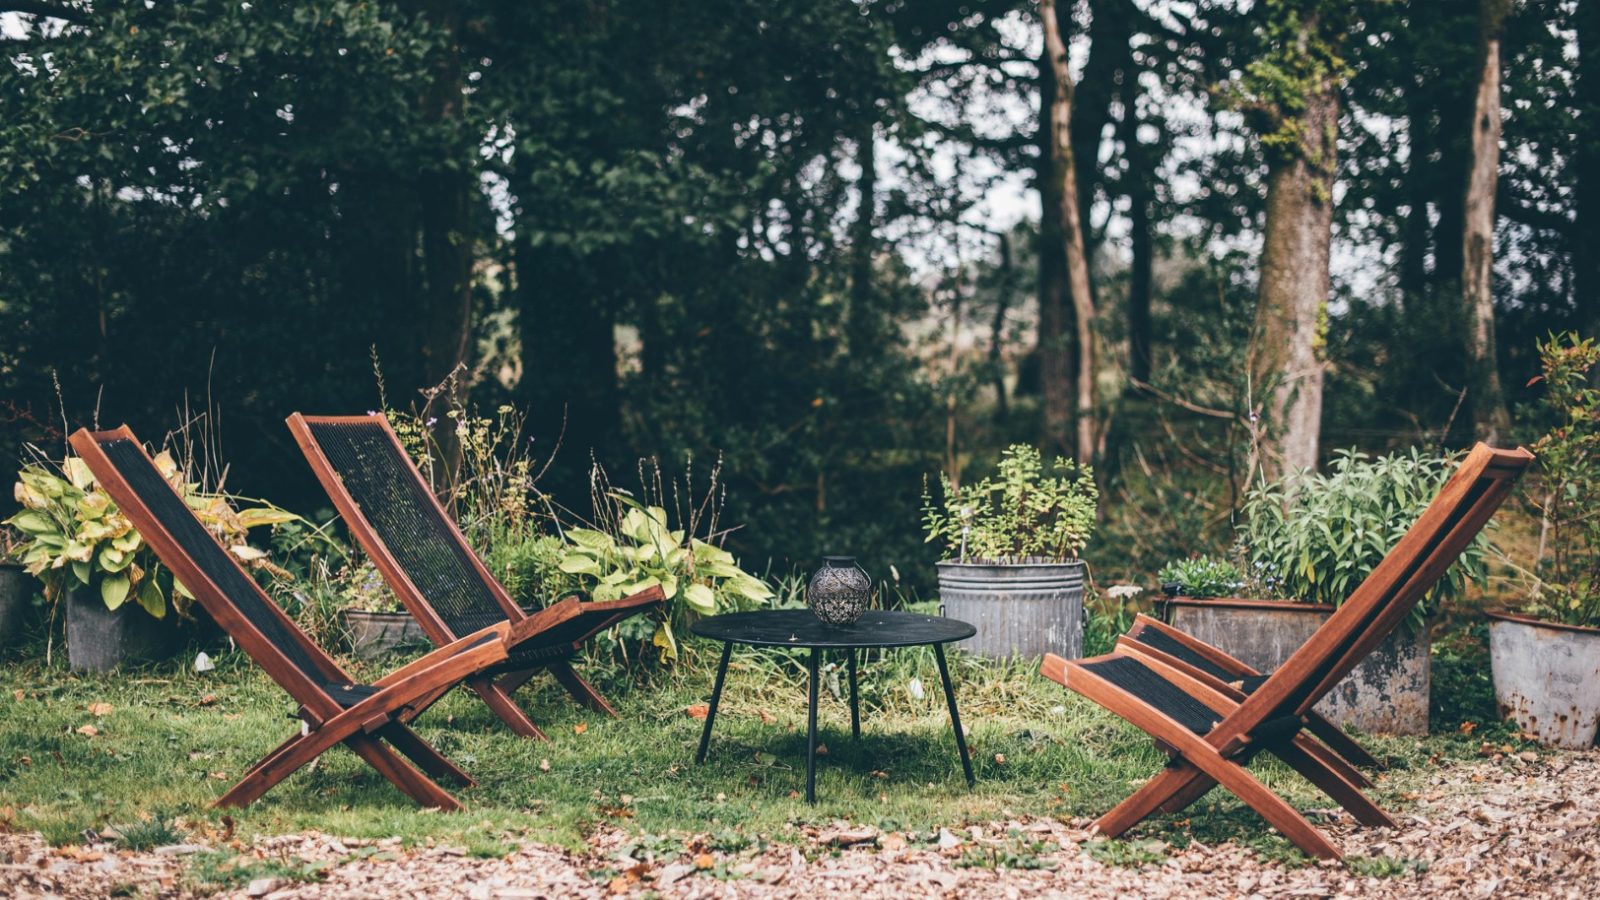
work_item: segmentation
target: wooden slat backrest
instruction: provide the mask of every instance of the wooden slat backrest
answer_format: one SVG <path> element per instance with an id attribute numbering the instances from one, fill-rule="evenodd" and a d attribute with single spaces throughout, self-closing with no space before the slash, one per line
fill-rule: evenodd
<path id="1" fill-rule="evenodd" d="M 309 416 L 294 412 L 286 421 L 313 471 L 355 537 L 382 573 L 385 580 L 433 641 L 443 644 L 461 637 L 453 631 L 407 571 L 367 514 L 345 486 L 338 470 L 316 439 L 312 426 L 325 424 L 369 428 L 381 433 L 395 452 L 400 477 L 409 479 L 420 488 L 432 515 L 436 515 L 441 528 L 463 551 L 475 573 L 508 620 L 515 623 L 527 617 L 472 549 L 453 519 L 438 501 L 420 470 L 414 465 L 386 417 L 381 414 L 349 416 Z"/>
<path id="2" fill-rule="evenodd" d="M 241 579 L 256 595 L 252 604 L 259 614 L 275 617 L 278 633 L 296 645 L 292 648 L 281 647 L 250 619 L 237 600 L 215 582 L 185 549 L 166 523 L 152 511 L 145 498 L 107 453 L 107 446 L 136 448 L 138 462 L 146 466 L 176 496 L 129 427 L 123 426 L 115 430 L 98 432 L 81 429 L 68 439 L 72 447 L 152 550 L 231 638 L 318 722 L 336 716 L 343 708 L 318 684 L 323 683 L 348 683 L 353 680 L 293 623 L 253 580 L 240 569 Z M 316 670 L 307 673 L 290 653 L 299 657 Z M 228 565 L 238 566 L 229 553 L 217 543 Z"/>
<path id="3" fill-rule="evenodd" d="M 1480 443 L 1472 450 L 1419 518 L 1343 605 L 1257 690 L 1206 738 L 1218 748 L 1241 741 L 1258 725 L 1283 714 L 1306 712 L 1399 625 L 1483 527 L 1533 457 L 1525 450 L 1501 451 Z"/>

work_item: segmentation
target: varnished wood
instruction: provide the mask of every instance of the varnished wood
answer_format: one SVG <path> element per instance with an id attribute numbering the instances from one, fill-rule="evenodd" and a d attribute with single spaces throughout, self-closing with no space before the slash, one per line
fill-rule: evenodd
<path id="1" fill-rule="evenodd" d="M 1500 451 L 1481 444 L 1474 448 L 1399 542 L 1328 620 L 1250 695 L 1203 670 L 1125 636 L 1115 652 L 1131 658 L 1217 714 L 1219 720 L 1201 736 L 1092 670 L 1096 660 L 1070 661 L 1047 654 L 1040 672 L 1126 719 L 1175 756 L 1172 764 L 1095 823 L 1104 834 L 1119 835 L 1156 811 L 1179 811 L 1217 784 L 1233 792 L 1306 853 L 1322 858 L 1337 858 L 1340 852 L 1307 820 L 1248 773 L 1244 764 L 1261 750 L 1278 756 L 1366 825 L 1394 826 L 1394 820 L 1360 791 L 1369 783 L 1350 763 L 1371 756 L 1311 709 L 1402 621 L 1483 528 L 1533 458 L 1526 450 Z M 1156 621 L 1142 618 L 1134 628 L 1159 628 L 1222 669 L 1246 677 L 1257 673 L 1226 654 Z M 1261 744 L 1256 737 L 1256 728 L 1285 716 L 1298 716 L 1305 727 L 1298 734 Z M 1312 739 L 1321 735 L 1332 747 Z"/>
<path id="2" fill-rule="evenodd" d="M 81 429 L 69 438 L 72 447 L 154 552 L 243 651 L 267 672 L 298 704 L 307 731 L 290 737 L 258 762 L 216 804 L 220 806 L 242 806 L 252 802 L 285 777 L 336 744 L 343 743 L 403 791 L 428 806 L 454 810 L 461 804 L 385 746 L 377 736 L 386 736 L 433 775 L 469 782 L 467 775 L 404 726 L 403 721 L 424 709 L 464 678 L 505 661 L 509 624 L 501 623 L 439 649 L 373 683 L 378 692 L 346 709 L 327 692 L 321 684 L 357 683 L 295 625 L 252 579 L 242 576 L 264 613 L 275 618 L 281 634 L 295 643 L 322 682 L 306 672 L 244 614 L 229 595 L 192 559 L 105 453 L 102 443 L 124 440 L 137 449 L 146 464 L 155 467 L 132 431 L 126 427 L 99 433 Z M 218 545 L 223 557 L 236 566 L 230 554 Z"/>
<path id="3" fill-rule="evenodd" d="M 406 469 L 402 475 L 420 487 L 453 540 L 463 549 L 473 571 L 497 602 L 511 627 L 507 641 L 513 656 L 523 645 L 551 651 L 551 656 L 534 667 L 507 674 L 498 684 L 476 679 L 469 685 L 514 733 L 537 740 L 547 738 L 510 695 L 540 668 L 546 669 L 577 701 L 613 717 L 617 713 L 589 683 L 577 675 L 566 658 L 578 652 L 588 639 L 627 618 L 661 606 L 666 598 L 659 586 L 615 601 L 585 601 L 570 595 L 529 614 L 517 604 L 468 543 L 454 520 L 439 502 L 419 469 L 415 466 L 384 415 L 310 417 L 296 412 L 288 418 L 288 425 L 308 463 L 355 538 L 373 560 L 383 578 L 434 643 L 445 644 L 457 639 L 422 590 L 416 585 L 349 491 L 312 431 L 314 424 L 355 425 L 380 428 Z M 589 621 L 581 636 L 545 647 L 553 630 L 581 616 Z"/>

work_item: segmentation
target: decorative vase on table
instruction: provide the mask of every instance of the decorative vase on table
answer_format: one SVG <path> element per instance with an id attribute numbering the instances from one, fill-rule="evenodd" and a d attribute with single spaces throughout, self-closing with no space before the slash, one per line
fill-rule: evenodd
<path id="1" fill-rule="evenodd" d="M 814 573 L 808 583 L 806 591 L 807 603 L 814 615 L 826 625 L 845 626 L 855 623 L 863 614 L 869 605 L 872 591 L 871 579 L 852 557 L 842 556 L 825 556 L 823 566 Z"/>

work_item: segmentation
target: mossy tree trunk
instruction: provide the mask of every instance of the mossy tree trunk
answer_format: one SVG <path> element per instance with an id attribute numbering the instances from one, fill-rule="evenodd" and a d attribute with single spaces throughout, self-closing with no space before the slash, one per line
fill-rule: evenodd
<path id="1" fill-rule="evenodd" d="M 1468 395 L 1475 435 L 1479 439 L 1495 444 L 1507 437 L 1510 424 L 1500 380 L 1496 345 L 1492 280 L 1495 207 L 1501 129 L 1500 94 L 1501 41 L 1511 0 L 1481 0 L 1478 75 L 1470 133 L 1470 158 L 1464 196 L 1464 222 L 1462 241 L 1461 299 L 1465 322 L 1465 356 L 1469 365 Z"/>

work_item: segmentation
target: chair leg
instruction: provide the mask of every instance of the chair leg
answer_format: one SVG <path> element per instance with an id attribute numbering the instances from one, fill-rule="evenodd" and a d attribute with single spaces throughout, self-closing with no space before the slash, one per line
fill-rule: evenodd
<path id="1" fill-rule="evenodd" d="M 1174 765 L 1165 768 L 1142 787 L 1096 821 L 1095 826 L 1102 833 L 1110 837 L 1119 836 L 1158 810 L 1167 811 L 1166 806 L 1200 785 L 1198 792 L 1180 805 L 1178 809 L 1188 805 L 1215 785 L 1215 781 L 1187 762 L 1180 761 Z"/>
<path id="2" fill-rule="evenodd" d="M 464 808 L 458 800 L 411 766 L 379 741 L 366 734 L 355 734 L 346 739 L 345 744 L 393 784 L 426 808 L 436 808 L 446 811 L 458 811 Z"/>
<path id="3" fill-rule="evenodd" d="M 577 700 L 597 712 L 616 718 L 619 716 L 616 711 L 595 688 L 575 671 L 567 659 L 548 663 L 547 668 L 555 679 Z"/>
<path id="4" fill-rule="evenodd" d="M 1395 820 L 1368 798 L 1353 784 L 1332 768 L 1296 744 L 1288 743 L 1272 747 L 1272 752 L 1350 813 L 1363 825 L 1374 827 L 1397 827 Z"/>
<path id="5" fill-rule="evenodd" d="M 266 788 L 255 792 L 253 784 L 261 772 L 305 738 L 303 734 L 295 733 L 276 748 L 257 761 L 239 780 L 231 789 L 215 802 L 215 806 L 226 806 L 243 807 L 261 794 Z"/>
<path id="6" fill-rule="evenodd" d="M 1270 790 L 1243 767 L 1218 755 L 1198 753 L 1191 760 L 1221 785 L 1237 796 L 1304 852 L 1311 856 L 1322 859 L 1338 859 L 1341 855 L 1338 849 L 1300 813 Z"/>
<path id="7" fill-rule="evenodd" d="M 418 766 L 431 778 L 449 780 L 463 787 L 475 786 L 477 781 L 403 724 L 396 722 L 379 730 L 378 735 Z"/>
<path id="8" fill-rule="evenodd" d="M 1344 757 L 1316 740 L 1309 734 L 1303 732 L 1294 738 L 1293 743 L 1302 750 L 1349 782 L 1362 789 L 1367 789 L 1373 786 L 1372 781 Z"/>
<path id="9" fill-rule="evenodd" d="M 537 674 L 539 668 L 530 668 L 505 674 L 497 682 L 498 686 L 508 694 L 513 693 Z"/>
<path id="10" fill-rule="evenodd" d="M 484 701 L 495 714 L 515 733 L 521 736 L 541 740 L 548 740 L 547 735 L 538 728 L 502 687 L 487 677 L 471 679 L 468 684 Z"/>
<path id="11" fill-rule="evenodd" d="M 1308 716 L 1307 728 L 1332 750 L 1354 766 L 1377 768 L 1383 768 L 1382 764 L 1367 750 L 1335 724 L 1319 714 L 1313 712 Z"/>

